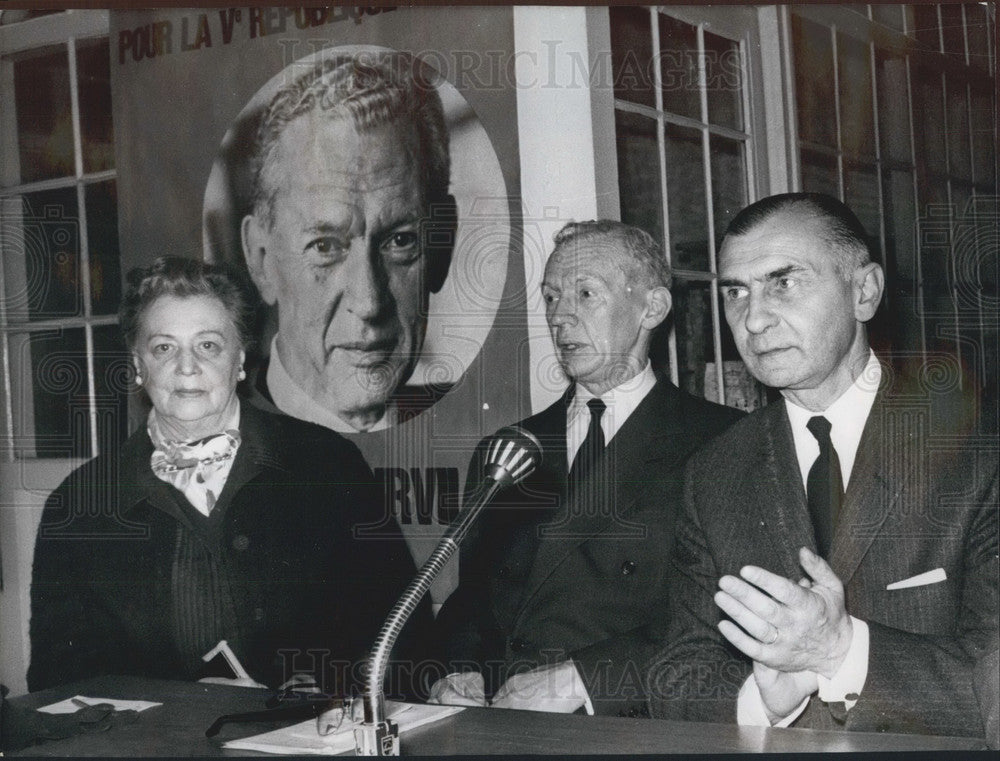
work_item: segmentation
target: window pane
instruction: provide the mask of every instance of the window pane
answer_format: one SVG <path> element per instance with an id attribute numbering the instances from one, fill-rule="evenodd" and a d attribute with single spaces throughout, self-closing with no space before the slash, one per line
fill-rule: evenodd
<path id="1" fill-rule="evenodd" d="M 763 406 L 766 402 L 766 392 L 764 387 L 754 379 L 740 358 L 732 360 L 723 359 L 723 380 L 725 387 L 725 405 L 750 412 Z M 706 365 L 704 374 L 705 382 L 705 398 L 712 401 L 721 401 L 717 389 L 717 378 L 714 360 L 709 360 Z"/>
<path id="2" fill-rule="evenodd" d="M 869 236 L 869 241 L 874 257 L 881 258 L 879 235 L 880 229 L 879 193 L 877 177 L 874 167 L 851 165 L 845 165 L 844 189 L 845 193 L 845 202 L 859 218 Z"/>
<path id="3" fill-rule="evenodd" d="M 995 182 L 996 143 L 994 137 L 994 105 L 993 97 L 988 87 L 974 87 L 972 89 L 972 107 L 971 111 L 974 178 L 977 183 L 993 186 Z"/>
<path id="4" fill-rule="evenodd" d="M 14 89 L 21 181 L 26 182 L 75 175 L 68 58 L 65 46 L 46 48 L 42 51 L 19 57 L 14 61 Z"/>
<path id="5" fill-rule="evenodd" d="M 705 375 L 706 363 L 714 361 L 714 353 L 710 293 L 711 283 L 675 278 L 672 289 L 674 322 L 677 347 L 679 387 L 698 397 L 703 397 L 705 392 Z"/>
<path id="6" fill-rule="evenodd" d="M 882 154 L 883 158 L 908 163 L 912 162 L 911 151 L 909 109 L 907 87 L 906 60 L 876 48 L 877 84 L 878 92 L 879 126 Z"/>
<path id="7" fill-rule="evenodd" d="M 893 170 L 887 173 L 884 181 L 885 191 L 885 209 L 886 261 L 890 268 L 895 270 L 893 280 L 906 280 L 915 287 L 917 279 L 915 245 L 916 222 L 914 205 L 913 176 L 910 172 Z"/>
<path id="8" fill-rule="evenodd" d="M 951 187 L 953 208 L 951 257 L 953 261 L 953 278 L 957 292 L 956 304 L 965 322 L 978 318 L 978 307 L 981 297 L 978 291 L 978 268 L 980 253 L 977 237 L 975 211 L 972 201 L 972 187 L 963 183 L 953 182 Z"/>
<path id="9" fill-rule="evenodd" d="M 12 322 L 61 318 L 82 314 L 82 301 L 79 284 L 79 225 L 75 187 L 33 193 L 9 199 L 4 203 L 4 218 L 0 241 L 3 250 L 8 317 Z"/>
<path id="10" fill-rule="evenodd" d="M 886 293 L 876 317 L 885 328 L 884 334 L 892 348 L 899 351 L 920 352 L 923 346 L 921 315 L 922 310 L 919 298 L 916 250 L 918 231 L 913 187 L 914 177 L 913 172 L 892 170 L 883 174 L 885 241 Z"/>
<path id="11" fill-rule="evenodd" d="M 85 186 L 85 201 L 87 213 L 88 246 L 90 270 L 91 308 L 93 314 L 111 314 L 117 311 L 121 295 L 120 261 L 117 216 L 117 205 L 116 184 L 113 180 Z"/>
<path id="12" fill-rule="evenodd" d="M 944 109 L 941 76 L 940 72 L 919 66 L 915 68 L 914 101 L 915 146 L 918 163 L 922 158 L 928 171 L 942 173 L 947 172 L 943 124 L 944 120 Z"/>
<path id="13" fill-rule="evenodd" d="M 991 309 L 995 311 L 1000 295 L 1000 273 L 998 273 L 997 238 L 998 233 L 996 220 L 1000 217 L 1000 201 L 995 197 L 983 196 L 977 193 L 973 200 L 977 222 L 977 246 L 979 253 L 977 265 L 979 295 L 985 311 Z M 989 319 L 989 312 L 984 315 Z"/>
<path id="14" fill-rule="evenodd" d="M 799 136 L 801 140 L 820 144 L 832 148 L 836 148 L 836 122 L 830 108 L 835 101 L 834 89 L 833 55 L 829 29 L 793 15 L 792 22 L 796 97 L 797 101 Z"/>
<path id="15" fill-rule="evenodd" d="M 700 131 L 667 124 L 665 128 L 665 145 L 671 253 L 672 267 L 709 272 L 706 199 L 702 151 L 702 140 Z"/>
<path id="16" fill-rule="evenodd" d="M 96 405 L 98 445 L 101 452 L 113 450 L 123 444 L 128 435 L 128 403 L 129 381 L 131 374 L 129 357 L 118 326 L 100 326 L 93 329 L 94 346 L 95 401 Z"/>
<path id="17" fill-rule="evenodd" d="M 875 154 L 871 70 L 868 45 L 842 34 L 838 34 L 838 56 L 841 123 L 841 147 L 846 154 L 873 158 Z"/>
<path id="18" fill-rule="evenodd" d="M 903 31 L 903 25 L 902 8 L 894 4 L 872 4 L 871 9 L 874 20 L 879 22 L 897 31 Z"/>
<path id="19" fill-rule="evenodd" d="M 621 221 L 644 229 L 661 242 L 664 238 L 659 154 L 656 134 L 657 124 L 655 120 L 639 115 L 616 110 L 616 133 Z"/>
<path id="20" fill-rule="evenodd" d="M 837 165 L 835 157 L 804 149 L 801 152 L 801 171 L 802 187 L 804 191 L 824 193 L 839 198 L 840 196 Z"/>
<path id="21" fill-rule="evenodd" d="M 705 32 L 704 37 L 706 53 L 706 76 L 709 122 L 737 130 L 743 130 L 741 60 L 738 42 Z"/>
<path id="22" fill-rule="evenodd" d="M 954 76 L 949 76 L 947 81 L 948 125 L 947 135 L 949 154 L 949 167 L 952 174 L 962 179 L 971 180 L 972 176 L 971 161 L 969 141 L 969 122 L 967 89 L 965 81 Z"/>
<path id="23" fill-rule="evenodd" d="M 91 455 L 89 442 L 90 432 L 85 341 L 83 328 L 11 335 L 14 428 L 23 435 L 16 440 L 20 456 L 55 457 L 87 457 Z"/>
<path id="24" fill-rule="evenodd" d="M 935 183 L 923 183 L 920 187 L 923 216 L 920 222 L 921 260 L 922 282 L 926 308 L 931 312 L 937 309 L 950 308 L 950 282 L 949 263 L 951 240 L 951 218 L 948 202 L 947 185 Z"/>
<path id="25" fill-rule="evenodd" d="M 77 48 L 80 119 L 84 172 L 91 172 L 109 169 L 114 167 L 113 150 L 112 112 L 110 82 L 109 46 L 106 38 L 98 41 L 82 43 Z"/>
<path id="26" fill-rule="evenodd" d="M 939 23 L 936 5 L 923 5 L 917 4 L 911 6 L 914 17 L 914 33 L 919 44 L 925 48 L 936 52 L 940 51 Z"/>
<path id="27" fill-rule="evenodd" d="M 660 52 L 664 110 L 700 120 L 701 116 L 698 77 L 698 54 L 696 28 L 667 16 L 659 14 Z"/>
<path id="28" fill-rule="evenodd" d="M 962 64 L 966 62 L 962 6 L 957 4 L 946 4 L 940 5 L 944 48 L 945 52 L 953 62 Z"/>
<path id="29" fill-rule="evenodd" d="M 653 107 L 655 103 L 652 74 L 649 66 L 653 58 L 650 16 L 648 9 L 629 7 L 612 7 L 609 11 L 615 97 Z"/>
<path id="30" fill-rule="evenodd" d="M 710 139 L 711 154 L 712 186 L 715 241 L 717 249 L 721 244 L 725 229 L 729 222 L 747 203 L 746 186 L 744 180 L 746 176 L 744 152 L 744 146 L 742 142 L 727 139 L 712 135 Z"/>
<path id="31" fill-rule="evenodd" d="M 985 7 L 979 4 L 966 4 L 965 8 L 970 65 L 978 67 L 984 70 L 989 70 L 989 36 L 991 28 Z"/>

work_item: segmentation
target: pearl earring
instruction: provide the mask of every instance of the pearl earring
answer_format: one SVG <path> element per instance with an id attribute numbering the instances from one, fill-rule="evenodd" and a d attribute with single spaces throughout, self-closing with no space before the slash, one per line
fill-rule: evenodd
<path id="1" fill-rule="evenodd" d="M 136 385 L 140 385 L 141 386 L 143 382 L 142 376 L 137 374 L 135 377 L 135 381 Z"/>
<path id="2" fill-rule="evenodd" d="M 241 367 L 238 374 L 238 380 L 242 381 L 246 378 L 246 374 L 245 370 Z"/>

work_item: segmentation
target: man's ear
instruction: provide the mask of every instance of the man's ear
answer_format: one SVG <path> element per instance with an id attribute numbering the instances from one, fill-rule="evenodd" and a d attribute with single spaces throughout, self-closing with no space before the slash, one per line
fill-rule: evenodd
<path id="1" fill-rule="evenodd" d="M 869 321 L 875 314 L 881 300 L 884 288 L 884 273 L 880 265 L 875 262 L 871 262 L 856 269 L 853 276 L 853 285 L 855 301 L 854 310 L 856 320 L 863 323 Z"/>
<path id="2" fill-rule="evenodd" d="M 648 330 L 652 331 L 664 321 L 668 315 L 672 305 L 672 298 L 669 289 L 664 286 L 659 286 L 649 290 L 646 295 L 646 311 L 642 320 L 642 326 Z"/>
<path id="3" fill-rule="evenodd" d="M 457 226 L 457 205 L 453 196 L 449 195 L 442 199 L 431 204 L 423 233 L 424 251 L 427 258 L 426 283 L 428 292 L 437 293 L 443 286 L 448 274 L 455 245 Z"/>
<path id="4" fill-rule="evenodd" d="M 249 214 L 243 218 L 241 226 L 241 238 L 243 254 L 251 278 L 259 291 L 264 302 L 269 305 L 274 305 L 277 297 L 275 285 L 268 274 L 268 268 L 265 263 L 268 254 L 267 247 L 270 237 L 264 224 L 255 214 Z"/>

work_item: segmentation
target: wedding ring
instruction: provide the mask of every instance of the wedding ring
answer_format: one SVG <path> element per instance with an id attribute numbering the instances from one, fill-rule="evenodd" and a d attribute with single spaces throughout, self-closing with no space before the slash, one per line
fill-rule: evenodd
<path id="1" fill-rule="evenodd" d="M 772 635 L 764 644 L 768 645 L 772 645 L 777 641 L 779 634 L 777 629 L 772 627 Z"/>

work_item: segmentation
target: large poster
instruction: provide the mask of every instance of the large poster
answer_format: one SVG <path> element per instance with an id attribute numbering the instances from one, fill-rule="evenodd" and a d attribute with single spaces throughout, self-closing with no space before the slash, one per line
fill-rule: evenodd
<path id="1" fill-rule="evenodd" d="M 112 80 L 122 256 L 126 266 L 143 265 L 166 253 L 245 266 L 269 306 L 269 321 L 260 338 L 258 363 L 243 392 L 279 409 L 343 432 L 356 443 L 385 487 L 387 505 L 399 520 L 419 564 L 458 506 L 469 455 L 479 438 L 529 413 L 528 351 L 520 222 L 516 98 L 511 79 L 497 69 L 514 48 L 511 8 L 339 8 L 186 8 L 111 13 Z M 382 80 L 386 97 L 417 98 L 420 116 L 379 122 L 379 128 L 362 129 L 348 120 L 313 117 L 341 107 L 333 92 L 343 78 Z M 344 240 L 364 240 L 375 252 L 367 264 L 331 266 Z M 433 591 L 441 602 L 456 581 L 453 568 Z M 429 264 L 418 270 L 410 263 L 421 245 Z M 304 227 L 316 233 L 306 241 L 296 238 Z"/>

